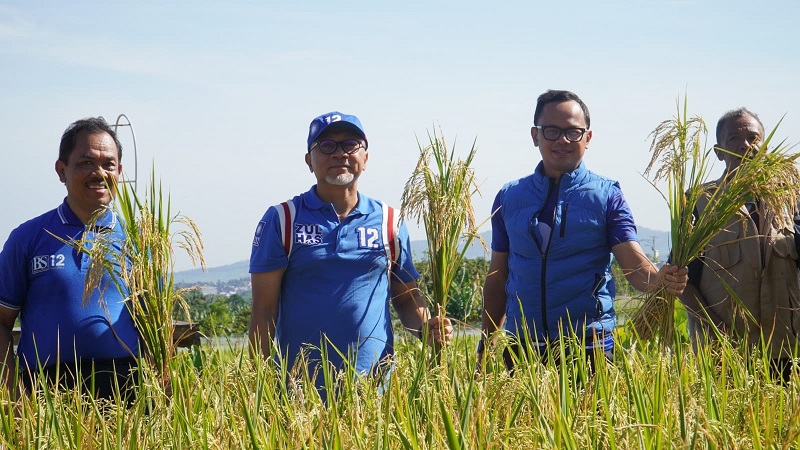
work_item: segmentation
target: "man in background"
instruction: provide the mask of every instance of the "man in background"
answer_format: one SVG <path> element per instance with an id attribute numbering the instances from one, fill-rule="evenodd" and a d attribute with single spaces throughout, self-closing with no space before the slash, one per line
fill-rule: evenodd
<path id="1" fill-rule="evenodd" d="M 788 383 L 793 365 L 792 356 L 797 356 L 800 330 L 800 275 L 798 265 L 800 218 L 795 213 L 770 211 L 756 200 L 741 206 L 740 211 L 711 241 L 700 258 L 689 263 L 689 284 L 680 299 L 687 308 L 689 332 L 694 347 L 716 337 L 710 325 L 729 336 L 746 341 L 750 346 L 760 346 L 763 340 L 767 352 L 772 361 L 771 368 L 774 377 Z M 758 147 L 764 138 L 764 127 L 757 115 L 745 108 L 738 108 L 725 113 L 717 122 L 715 151 L 718 158 L 725 163 L 725 171 L 721 179 L 708 185 L 709 193 L 742 164 L 745 153 Z M 698 203 L 697 215 L 701 214 L 707 202 Z"/>

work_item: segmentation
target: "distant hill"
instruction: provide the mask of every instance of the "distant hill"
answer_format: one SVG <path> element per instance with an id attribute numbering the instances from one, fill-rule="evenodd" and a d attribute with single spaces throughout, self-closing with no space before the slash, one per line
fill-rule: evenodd
<path id="1" fill-rule="evenodd" d="M 208 268 L 207 273 L 198 268 L 175 273 L 175 283 L 210 283 L 225 282 L 249 277 L 249 260 L 244 260 L 232 264 Z M 659 260 L 664 260 L 669 252 L 669 233 L 665 231 L 660 231 L 639 227 L 638 235 L 643 249 L 649 255 L 653 255 L 653 248 L 658 252 Z M 485 252 L 479 243 L 473 242 L 466 254 L 468 259 L 481 258 L 489 259 L 491 251 Z M 415 259 L 424 259 L 428 243 L 424 240 L 416 240 L 411 242 L 411 246 Z M 487 231 L 481 234 L 487 245 L 491 245 L 491 231 Z"/>
<path id="2" fill-rule="evenodd" d="M 208 268 L 206 273 L 200 269 L 194 269 L 183 271 L 175 272 L 174 279 L 176 283 L 196 284 L 209 283 L 225 282 L 249 277 L 249 260 L 243 260 L 232 264 L 221 266 Z"/>
<path id="3" fill-rule="evenodd" d="M 479 242 L 473 241 L 465 255 L 469 259 L 482 258 L 489 259 L 491 254 L 491 250 L 485 251 Z M 415 241 L 411 241 L 411 248 L 415 259 L 424 259 L 428 249 L 427 246 L 427 241 L 423 240 L 417 240 Z M 482 238 L 485 242 L 488 249 L 491 243 L 491 231 L 487 231 L 480 234 Z"/>
<path id="4" fill-rule="evenodd" d="M 653 230 L 645 227 L 638 227 L 638 235 L 640 243 L 644 251 L 651 257 L 655 250 L 658 261 L 665 260 L 669 252 L 669 232 Z M 489 249 L 485 252 L 479 242 L 473 242 L 467 252 L 466 257 L 470 259 L 481 258 L 489 259 L 491 254 L 491 231 L 487 231 L 480 234 Z M 416 258 L 424 258 L 427 247 L 427 240 L 411 241 L 412 252 Z"/>
<path id="5" fill-rule="evenodd" d="M 669 231 L 660 231 L 638 226 L 638 235 L 639 241 L 644 251 L 652 258 L 655 249 L 657 255 L 656 262 L 666 261 L 670 251 L 670 247 L 669 243 L 670 235 Z"/>

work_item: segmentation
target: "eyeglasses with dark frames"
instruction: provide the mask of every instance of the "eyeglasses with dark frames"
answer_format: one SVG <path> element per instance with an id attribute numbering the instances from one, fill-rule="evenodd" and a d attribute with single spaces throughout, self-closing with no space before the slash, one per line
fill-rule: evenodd
<path id="1" fill-rule="evenodd" d="M 564 129 L 553 126 L 535 126 L 541 133 L 544 139 L 551 141 L 557 141 L 562 135 L 570 142 L 577 142 L 581 140 L 588 129 L 584 128 L 576 128 L 578 127 Z"/>
<path id="2" fill-rule="evenodd" d="M 356 152 L 362 148 L 366 148 L 363 141 L 355 139 L 349 139 L 344 141 L 324 140 L 318 141 L 311 147 L 310 151 L 316 148 L 322 153 L 327 155 L 335 153 L 338 148 L 341 147 L 345 154 L 351 154 Z"/>

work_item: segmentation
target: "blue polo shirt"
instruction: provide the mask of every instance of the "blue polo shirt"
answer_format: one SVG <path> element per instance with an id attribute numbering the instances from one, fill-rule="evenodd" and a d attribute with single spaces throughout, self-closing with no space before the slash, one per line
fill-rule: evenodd
<path id="1" fill-rule="evenodd" d="M 17 351 L 22 368 L 35 369 L 38 360 L 43 367 L 80 360 L 104 360 L 137 356 L 139 336 L 124 301 L 124 297 L 106 274 L 103 278 L 100 290 L 95 290 L 84 303 L 84 284 L 90 260 L 87 255 L 56 239 L 53 234 L 68 241 L 81 239 L 84 233 L 93 234 L 71 210 L 65 200 L 59 207 L 24 223 L 12 231 L 0 255 L 0 306 L 20 311 L 21 333 Z M 98 223 L 98 227 L 114 231 L 114 241 L 124 240 L 124 233 L 113 212 L 109 211 Z"/>
<path id="2" fill-rule="evenodd" d="M 250 273 L 268 272 L 286 267 L 281 288 L 277 326 L 277 340 L 291 368 L 301 349 L 306 349 L 312 367 L 320 359 L 319 348 L 321 343 L 328 343 L 328 359 L 339 368 L 343 359 L 338 352 L 354 363 L 359 372 L 368 373 L 380 360 L 393 353 L 393 335 L 389 308 L 390 292 L 388 260 L 384 247 L 382 230 L 383 218 L 381 203 L 359 193 L 357 207 L 340 222 L 332 204 L 324 203 L 313 188 L 292 199 L 295 209 L 291 256 L 287 258 L 278 212 L 274 206 L 267 210 L 257 228 L 250 260 Z M 408 232 L 402 224 L 398 230 L 401 247 L 398 264 L 394 266 L 392 275 L 404 283 L 420 277 L 413 265 Z"/>

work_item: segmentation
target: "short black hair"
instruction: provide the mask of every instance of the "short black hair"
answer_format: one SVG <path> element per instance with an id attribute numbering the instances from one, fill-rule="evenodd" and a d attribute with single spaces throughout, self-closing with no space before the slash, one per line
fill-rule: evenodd
<path id="1" fill-rule="evenodd" d="M 727 123 L 731 120 L 741 117 L 749 116 L 756 120 L 760 127 L 763 135 L 765 131 L 764 126 L 757 114 L 749 110 L 745 107 L 740 107 L 726 112 L 718 121 L 716 127 L 716 138 L 717 144 L 723 144 L 723 134 L 726 130 Z"/>
<path id="2" fill-rule="evenodd" d="M 588 108 L 582 100 L 573 92 L 565 90 L 548 90 L 538 97 L 534 115 L 534 125 L 539 125 L 539 119 L 544 106 L 549 103 L 558 103 L 566 101 L 574 101 L 578 103 L 583 112 L 586 124 L 586 128 L 590 129 L 590 114 Z"/>
<path id="3" fill-rule="evenodd" d="M 67 164 L 70 156 L 76 145 L 76 136 L 80 133 L 85 131 L 91 133 L 108 133 L 114 141 L 118 151 L 118 160 L 122 161 L 122 146 L 115 132 L 103 117 L 90 117 L 75 121 L 67 127 L 62 136 L 59 151 L 59 160 Z"/>

